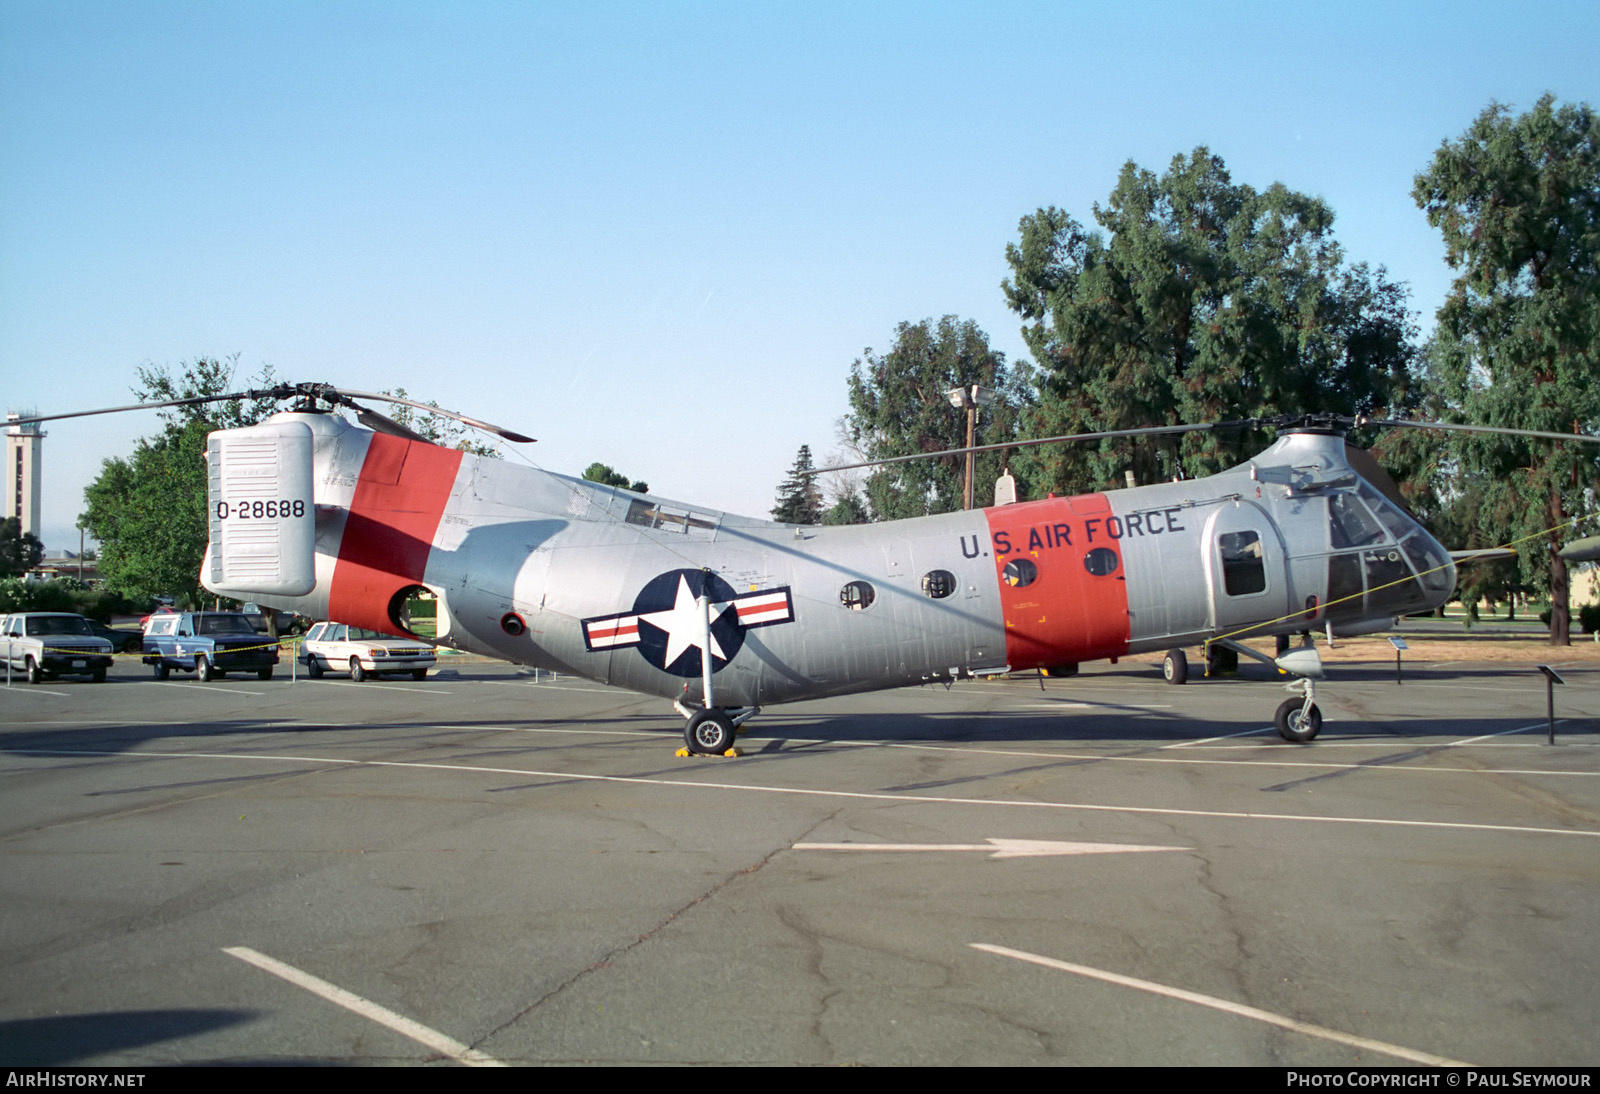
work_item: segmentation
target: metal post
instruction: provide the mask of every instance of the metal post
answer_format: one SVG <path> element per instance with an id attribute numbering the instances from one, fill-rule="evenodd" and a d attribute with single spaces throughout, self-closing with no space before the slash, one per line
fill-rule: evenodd
<path id="1" fill-rule="evenodd" d="M 1554 679 L 1547 677 L 1547 744 L 1554 745 L 1553 695 Z"/>
<path id="2" fill-rule="evenodd" d="M 1537 665 L 1536 667 L 1546 679 L 1547 685 L 1547 744 L 1554 745 L 1553 687 L 1566 682 L 1555 669 L 1548 665 Z"/>
<path id="3" fill-rule="evenodd" d="M 966 436 L 966 445 L 968 449 L 965 458 L 964 510 L 971 510 L 973 506 L 974 454 L 971 450 L 974 444 L 976 415 L 977 411 L 976 403 L 970 403 L 966 408 L 967 423 Z"/>
<path id="4" fill-rule="evenodd" d="M 697 601 L 702 623 L 701 646 L 703 705 L 707 710 L 713 706 L 712 673 L 712 661 L 710 627 L 709 573 L 703 576 L 702 592 Z"/>

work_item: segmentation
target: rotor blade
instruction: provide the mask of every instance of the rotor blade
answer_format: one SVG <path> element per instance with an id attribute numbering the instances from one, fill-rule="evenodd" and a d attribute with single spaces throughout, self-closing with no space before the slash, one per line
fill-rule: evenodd
<path id="1" fill-rule="evenodd" d="M 1466 563 L 1504 559 L 1516 557 L 1517 551 L 1511 548 L 1485 548 L 1481 549 L 1468 549 L 1449 551 L 1452 561 L 1459 563 Z"/>
<path id="2" fill-rule="evenodd" d="M 426 438 L 391 418 L 373 410 L 350 403 L 350 407 L 355 410 L 357 421 L 362 425 L 375 431 L 403 438 L 408 440 L 429 443 Z"/>
<path id="3" fill-rule="evenodd" d="M 1576 433 L 1565 433 L 1429 421 L 1418 421 L 1399 419 L 1360 419 L 1358 424 L 1389 427 L 1404 427 L 1463 432 L 1496 434 L 1509 436 L 1592 443 L 1600 443 L 1600 436 Z"/>
<path id="4" fill-rule="evenodd" d="M 163 401 L 139 403 L 101 409 L 46 415 L 36 415 L 7 420 L 6 424 L 17 425 L 139 410 L 194 405 L 206 403 L 245 399 L 274 398 L 287 398 L 296 393 L 292 385 L 280 385 L 276 388 L 206 396 L 196 396 Z"/>
<path id="5" fill-rule="evenodd" d="M 1056 443 L 1123 437 L 1152 436 L 1208 431 L 1219 428 L 1260 424 L 1253 420 L 1244 420 L 1236 422 L 1226 422 L 1150 427 L 1055 436 L 1046 438 L 950 449 L 828 467 L 800 473 L 804 475 L 817 475 L 831 472 L 971 453 L 980 453 Z"/>
<path id="6" fill-rule="evenodd" d="M 326 397 L 330 395 L 342 398 L 354 397 L 388 402 L 408 406 L 425 412 L 437 414 L 460 422 L 470 427 L 494 434 L 516 443 L 533 443 L 535 439 L 518 432 L 503 428 L 488 422 L 407 398 L 378 393 L 336 388 L 326 385 L 317 385 L 318 394 Z"/>

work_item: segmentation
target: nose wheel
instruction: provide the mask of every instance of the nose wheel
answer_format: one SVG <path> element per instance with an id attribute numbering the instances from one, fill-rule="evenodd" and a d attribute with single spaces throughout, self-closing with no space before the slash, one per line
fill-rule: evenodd
<path id="1" fill-rule="evenodd" d="M 1275 727 L 1280 736 L 1291 743 L 1309 743 L 1319 734 L 1322 723 L 1322 715 L 1314 700 L 1314 685 L 1310 678 L 1287 685 L 1289 690 L 1295 691 L 1303 687 L 1303 696 L 1286 700 L 1278 708 L 1275 717 Z"/>

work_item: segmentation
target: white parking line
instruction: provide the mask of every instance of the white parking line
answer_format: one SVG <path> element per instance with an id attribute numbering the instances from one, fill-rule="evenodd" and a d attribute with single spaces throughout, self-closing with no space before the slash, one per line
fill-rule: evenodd
<path id="1" fill-rule="evenodd" d="M 1549 720 L 1491 734 L 1487 734 L 1454 742 L 1449 742 L 1447 747 L 1459 747 L 1494 738 L 1549 727 Z M 1567 719 L 1556 719 L 1555 724 L 1559 726 L 1565 723 Z"/>
<path id="2" fill-rule="evenodd" d="M 622 694 L 645 700 L 653 699 L 653 697 L 630 693 L 618 688 L 573 686 L 558 682 L 547 683 L 517 680 L 487 680 L 479 682 L 505 686 L 596 693 Z"/>
<path id="3" fill-rule="evenodd" d="M 1153 816 L 1178 816 L 1216 819 L 1374 826 L 1452 831 L 1496 832 L 1600 838 L 1600 830 L 1367 817 L 1328 816 L 1045 801 L 1030 799 L 989 799 L 716 782 L 612 775 L 435 762 L 364 760 L 282 754 L 266 754 L 45 749 L 7 749 L 13 755 L 68 756 L 108 756 L 141 760 L 154 758 L 303 763 L 321 763 L 333 766 L 452 771 L 576 782 L 593 782 L 727 792 L 904 803 L 909 802 L 1036 810 L 1053 810 Z"/>
<path id="4" fill-rule="evenodd" d="M 1210 1008 L 1306 1035 L 1368 1051 L 1373 1051 L 1421 1065 L 1439 1067 L 1469 1067 L 1473 1065 L 1388 1043 L 1319 1026 L 1224 999 L 1005 947 L 984 943 L 971 943 L 972 948 L 985 952 Z"/>
<path id="5" fill-rule="evenodd" d="M 71 694 L 44 689 L 37 686 L 21 683 L 19 684 L 9 685 L 2 689 L 5 693 L 11 693 L 35 695 L 47 695 L 61 697 L 67 697 Z"/>
<path id="6" fill-rule="evenodd" d="M 182 688 L 199 690 L 218 695 L 244 695 L 258 697 L 266 693 L 233 687 L 224 682 L 206 683 L 188 683 L 177 681 L 156 681 L 160 686 L 172 688 Z"/>
<path id="7" fill-rule="evenodd" d="M 394 684 L 384 684 L 369 680 L 358 683 L 353 681 L 324 681 L 315 681 L 320 686 L 348 687 L 354 686 L 364 690 L 371 689 L 398 690 L 416 694 L 434 694 L 446 696 L 451 695 L 450 691 L 427 685 L 421 681 L 416 681 L 412 685 Z"/>
<path id="8" fill-rule="evenodd" d="M 1273 726 L 1268 726 L 1240 731 L 1234 733 L 1189 741 L 1180 742 L 1163 746 L 1164 750 L 1199 746 L 1218 741 L 1259 734 L 1275 731 Z"/>
<path id="9" fill-rule="evenodd" d="M 246 947 L 226 947 L 223 952 L 281 978 L 322 998 L 392 1030 L 430 1049 L 467 1066 L 504 1067 L 503 1063 L 450 1037 L 319 978 Z"/>

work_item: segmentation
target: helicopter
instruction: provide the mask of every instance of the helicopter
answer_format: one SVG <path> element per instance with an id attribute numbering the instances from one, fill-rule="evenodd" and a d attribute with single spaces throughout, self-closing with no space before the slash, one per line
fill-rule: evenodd
<path id="1" fill-rule="evenodd" d="M 1257 658 L 1294 677 L 1273 721 L 1284 740 L 1309 743 L 1322 727 L 1314 689 L 1324 671 L 1308 633 L 1349 636 L 1389 629 L 1399 616 L 1436 609 L 1452 595 L 1457 577 L 1450 553 L 1408 514 L 1376 462 L 1344 440 L 1351 418 L 1230 424 L 1278 424 L 1279 438 L 1262 453 L 1219 475 L 864 525 L 811 527 L 755 519 L 441 447 L 354 399 L 419 406 L 519 443 L 532 439 L 492 424 L 394 396 L 311 383 L 135 406 L 142 408 L 268 395 L 296 402 L 254 426 L 215 431 L 207 439 L 209 537 L 201 584 L 218 595 L 412 638 L 406 605 L 420 595 L 436 600 L 436 644 L 673 700 L 689 754 L 731 755 L 739 727 L 766 705 L 1035 669 L 1071 673 L 1080 663 L 1164 650 L 1163 675 L 1173 685 L 1188 679 L 1187 646 Z M 1267 656 L 1239 639 L 1297 634 L 1305 643 Z M 1080 439 L 1216 428 L 1205 424 L 1079 435 Z M 353 408 L 358 425 L 335 412 Z"/>

